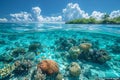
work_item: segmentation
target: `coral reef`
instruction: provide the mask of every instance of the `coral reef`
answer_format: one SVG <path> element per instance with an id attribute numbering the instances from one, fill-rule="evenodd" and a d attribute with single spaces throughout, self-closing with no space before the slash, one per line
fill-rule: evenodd
<path id="1" fill-rule="evenodd" d="M 60 39 L 56 41 L 55 44 L 57 44 L 57 50 L 63 50 L 63 51 L 67 50 L 68 51 L 71 47 L 76 45 L 76 41 L 74 39 L 70 38 L 61 38 L 63 37 L 59 38 Z"/>
<path id="2" fill-rule="evenodd" d="M 97 51 L 95 57 L 96 58 L 95 62 L 100 63 L 104 63 L 112 58 L 109 56 L 107 51 L 102 49 L 101 49 Z"/>
<path id="3" fill-rule="evenodd" d="M 73 44 L 74 47 L 77 43 L 77 41 L 76 40 L 72 38 L 68 38 L 68 42 Z"/>
<path id="4" fill-rule="evenodd" d="M 55 79 L 56 80 L 62 80 L 63 78 L 62 74 L 60 73 L 58 73 Z"/>
<path id="5" fill-rule="evenodd" d="M 86 33 L 78 31 L 72 31 L 72 30 L 67 32 L 65 31 L 61 32 L 56 30 L 57 31 L 34 32 L 29 32 L 25 31 L 24 33 L 21 32 L 15 35 L 7 34 L 11 36 L 7 38 L 7 36 L 5 37 L 1 34 L 0 40 L 4 40 L 0 42 L 0 80 L 98 80 L 94 78 L 97 77 L 98 79 L 102 77 L 106 78 L 111 77 L 118 77 L 120 76 L 119 71 L 120 73 L 120 54 L 119 56 L 120 50 L 120 44 L 119 36 L 117 40 L 117 38 L 113 38 L 113 36 L 108 38 L 109 35 L 105 36 L 105 34 L 100 35 L 92 33 L 93 34 L 86 32 Z M 113 59 L 111 61 L 111 55 Z M 23 36 L 18 36 L 22 34 Z M 113 53 L 118 53 L 116 54 Z M 40 54 L 38 55 L 35 54 Z M 10 64 L 8 65 L 5 64 Z"/>
<path id="6" fill-rule="evenodd" d="M 4 53 L 0 55 L 0 61 L 4 62 L 8 62 L 8 63 L 12 61 L 13 61 L 13 57 L 10 55 L 6 55 L 8 54 Z"/>
<path id="7" fill-rule="evenodd" d="M 34 60 L 35 56 L 36 56 L 34 52 L 27 52 L 23 57 L 25 58 L 23 59 L 30 60 Z"/>
<path id="8" fill-rule="evenodd" d="M 45 80 L 46 79 L 46 75 L 42 73 L 41 69 L 36 69 L 38 70 L 34 70 L 31 76 L 31 80 Z"/>
<path id="9" fill-rule="evenodd" d="M 74 62 L 72 62 L 69 67 L 69 72 L 72 76 L 77 77 L 79 76 L 81 72 L 81 68 L 78 63 Z"/>
<path id="10" fill-rule="evenodd" d="M 27 51 L 23 48 L 19 47 L 14 49 L 13 50 L 11 54 L 12 56 L 17 57 L 20 55 L 24 55 L 26 52 Z"/>
<path id="11" fill-rule="evenodd" d="M 79 45 L 80 51 L 81 49 L 81 54 L 79 55 L 79 59 L 84 59 L 89 61 L 90 60 L 91 60 L 89 52 L 92 46 L 92 44 L 90 43 L 82 43 Z"/>
<path id="12" fill-rule="evenodd" d="M 100 49 L 101 50 L 91 49 L 90 48 L 89 52 L 85 53 L 86 52 L 82 52 L 79 56 L 79 59 L 83 59 L 89 61 L 95 62 L 100 64 L 105 63 L 105 62 L 110 60 L 111 58 L 106 50 Z"/>
<path id="13" fill-rule="evenodd" d="M 79 54 L 80 56 L 81 50 L 78 48 L 80 47 L 74 46 L 72 47 L 71 47 L 69 51 L 70 57 L 74 60 L 78 59 Z"/>
<path id="14" fill-rule="evenodd" d="M 89 50 L 92 46 L 92 44 L 90 43 L 81 43 L 79 47 L 81 47 L 79 48 L 85 52 L 89 51 Z"/>
<path id="15" fill-rule="evenodd" d="M 41 43 L 37 42 L 34 42 L 30 44 L 29 47 L 29 51 L 37 52 L 35 51 L 40 48 L 41 48 Z"/>
<path id="16" fill-rule="evenodd" d="M 23 60 L 19 61 L 15 61 L 14 66 L 15 64 L 15 70 L 14 71 L 15 75 L 21 75 L 28 74 L 29 70 L 32 66 L 32 65 L 31 61 L 27 60 Z"/>
<path id="17" fill-rule="evenodd" d="M 37 67 L 39 70 L 39 68 L 44 72 L 47 74 L 52 74 L 60 72 L 59 71 L 58 65 L 55 61 L 51 60 L 43 60 L 39 63 L 38 63 Z"/>
<path id="18" fill-rule="evenodd" d="M 3 79 L 8 76 L 13 72 L 14 69 L 15 71 L 15 67 L 16 66 L 12 65 L 9 64 L 4 67 L 5 68 L 0 69 L 0 79 Z"/>

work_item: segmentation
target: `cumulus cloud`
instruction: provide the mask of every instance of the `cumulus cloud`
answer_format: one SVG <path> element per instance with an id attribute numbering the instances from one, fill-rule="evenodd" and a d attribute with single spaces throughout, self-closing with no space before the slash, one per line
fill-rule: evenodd
<path id="1" fill-rule="evenodd" d="M 5 18 L 0 18 L 0 22 L 6 22 L 9 21 Z"/>
<path id="2" fill-rule="evenodd" d="M 32 13 L 28 13 L 28 12 L 20 12 L 20 13 L 14 13 L 14 14 L 10 14 L 10 16 L 13 17 L 11 19 L 12 22 L 58 22 L 58 21 L 62 21 L 62 16 L 52 16 L 52 17 L 44 17 L 41 15 L 41 10 L 40 7 L 32 7 Z M 33 13 L 33 14 L 32 14 Z"/>
<path id="3" fill-rule="evenodd" d="M 10 22 L 8 21 L 13 22 L 59 22 L 72 20 L 82 18 L 88 18 L 92 17 L 96 19 L 97 20 L 102 20 L 104 16 L 106 13 L 104 13 L 97 11 L 93 11 L 91 15 L 87 15 L 89 14 L 87 13 L 83 10 L 81 9 L 78 3 L 68 3 L 66 7 L 62 10 L 61 15 L 55 16 L 45 16 L 41 15 L 41 13 L 42 11 L 40 7 L 36 6 L 37 7 L 32 7 L 32 12 L 30 13 L 24 11 L 22 12 L 11 14 L 10 13 L 11 18 L 12 19 L 8 20 L 5 18 L 0 18 L 0 22 Z M 118 17 L 120 16 L 120 10 L 116 10 L 118 11 L 112 11 L 109 16 L 111 17 L 109 18 L 113 18 Z"/>
<path id="4" fill-rule="evenodd" d="M 9 15 L 13 18 L 11 20 L 14 22 L 31 22 L 32 21 L 32 17 L 30 13 L 26 12 L 22 12 L 18 13 L 11 14 Z"/>
<path id="5" fill-rule="evenodd" d="M 120 10 L 116 10 L 118 11 L 112 11 L 109 16 L 111 17 L 109 18 L 113 18 L 120 17 Z"/>
<path id="6" fill-rule="evenodd" d="M 106 13 L 102 13 L 98 11 L 93 11 L 90 17 L 95 18 L 97 20 L 102 20 L 104 16 Z"/>
<path id="7" fill-rule="evenodd" d="M 35 21 L 43 21 L 43 17 L 39 14 L 41 14 L 41 10 L 40 7 L 32 7 L 33 16 Z"/>
<path id="8" fill-rule="evenodd" d="M 43 18 L 43 21 L 46 22 L 57 22 L 62 21 L 62 16 L 59 16 L 55 17 L 47 17 Z"/>
<path id="9" fill-rule="evenodd" d="M 32 10 L 35 15 L 38 16 L 40 15 L 41 11 L 40 7 L 32 7 Z"/>
<path id="10" fill-rule="evenodd" d="M 65 7 L 62 11 L 63 13 L 63 17 L 65 21 L 76 19 L 81 18 L 89 18 L 88 13 L 87 14 L 84 10 L 80 10 L 82 9 L 80 8 L 78 3 L 72 4 L 74 3 L 68 3 L 66 7 L 66 9 Z"/>
<path id="11" fill-rule="evenodd" d="M 48 17 L 44 17 L 41 15 L 41 11 L 40 7 L 33 7 L 32 10 L 34 14 L 33 17 L 34 15 L 35 20 L 39 21 L 40 22 L 55 22 L 62 21 L 62 16 L 56 16 Z"/>

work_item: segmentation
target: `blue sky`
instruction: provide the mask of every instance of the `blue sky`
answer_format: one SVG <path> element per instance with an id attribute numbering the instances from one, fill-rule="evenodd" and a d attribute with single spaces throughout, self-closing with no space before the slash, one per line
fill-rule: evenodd
<path id="1" fill-rule="evenodd" d="M 0 18 L 5 18 L 9 20 L 11 19 L 11 18 L 10 14 L 14 14 L 22 12 L 27 12 L 29 15 L 29 12 L 32 16 L 33 18 L 33 13 L 32 8 L 35 7 L 39 7 L 41 11 L 40 14 L 41 15 L 43 16 L 41 17 L 61 16 L 63 15 L 63 9 L 65 9 L 68 4 L 71 3 L 73 3 L 70 5 L 75 5 L 73 4 L 77 3 L 80 9 L 81 10 L 82 10 L 89 15 L 90 15 L 95 11 L 103 13 L 107 13 L 109 14 L 113 11 L 115 11 L 120 10 L 120 0 L 0 0 Z M 72 18 L 69 19 L 73 19 L 74 15 Z M 80 17 L 79 13 L 78 16 L 79 17 Z M 31 19 L 34 20 L 36 19 Z M 76 7 L 75 9 L 77 9 Z"/>

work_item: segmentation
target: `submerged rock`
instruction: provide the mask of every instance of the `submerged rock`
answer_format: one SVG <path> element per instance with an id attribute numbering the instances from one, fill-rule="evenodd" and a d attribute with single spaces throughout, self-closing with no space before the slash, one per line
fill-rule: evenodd
<path id="1" fill-rule="evenodd" d="M 79 76 L 81 72 L 81 68 L 78 63 L 74 62 L 72 62 L 69 67 L 69 72 L 72 76 L 77 77 Z"/>

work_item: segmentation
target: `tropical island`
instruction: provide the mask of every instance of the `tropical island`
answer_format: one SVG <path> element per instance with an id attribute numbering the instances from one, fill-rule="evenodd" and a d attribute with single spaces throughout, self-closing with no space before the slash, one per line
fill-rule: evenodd
<path id="1" fill-rule="evenodd" d="M 76 19 L 64 22 L 67 24 L 120 24 L 120 15 L 119 17 L 111 18 L 110 19 L 109 15 L 104 15 L 104 17 L 100 20 L 96 20 L 96 19 L 92 17 L 88 18 L 84 18 Z"/>

